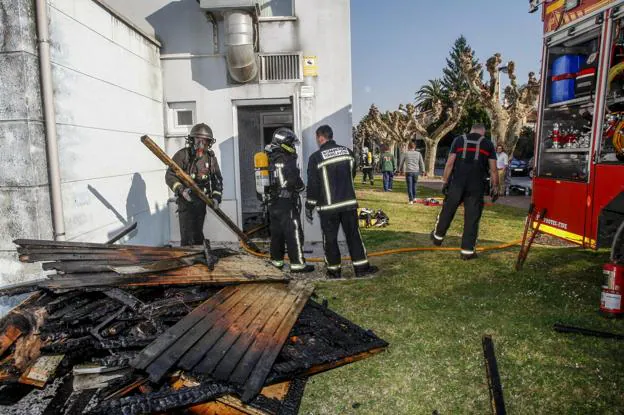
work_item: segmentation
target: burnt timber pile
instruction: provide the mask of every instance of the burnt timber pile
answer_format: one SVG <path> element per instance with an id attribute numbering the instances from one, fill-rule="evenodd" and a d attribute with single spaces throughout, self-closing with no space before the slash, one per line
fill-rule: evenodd
<path id="1" fill-rule="evenodd" d="M 301 281 L 290 281 L 288 276 L 257 258 L 228 250 L 211 250 L 207 242 L 203 248 L 173 248 L 27 240 L 16 240 L 21 261 L 42 263 L 42 268 L 52 272 L 41 280 L 0 288 L 0 295 L 25 294 L 27 298 L 0 320 L 0 414 L 132 414 L 155 413 L 230 414 L 296 414 L 309 376 L 366 358 L 385 350 L 386 342 L 312 300 L 313 286 Z"/>

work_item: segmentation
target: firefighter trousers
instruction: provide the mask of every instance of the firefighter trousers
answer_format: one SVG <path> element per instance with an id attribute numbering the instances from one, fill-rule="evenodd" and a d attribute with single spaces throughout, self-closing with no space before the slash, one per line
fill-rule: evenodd
<path id="1" fill-rule="evenodd" d="M 485 190 L 484 186 L 466 186 L 459 184 L 455 185 L 451 182 L 447 196 L 446 196 L 434 230 L 434 237 L 440 241 L 444 238 L 453 220 L 457 210 L 460 204 L 464 203 L 464 226 L 461 247 L 463 254 L 470 254 L 474 253 L 479 230 L 479 226 L 484 204 L 484 196 Z"/>
<path id="2" fill-rule="evenodd" d="M 346 238 L 347 243 L 352 262 L 355 269 L 367 269 L 369 265 L 365 248 L 361 237 L 358 220 L 357 210 L 348 210 L 348 211 L 333 213 L 321 213 L 320 218 L 323 237 L 325 256 L 325 260 L 328 270 L 333 271 L 339 270 L 341 266 L 341 256 L 338 243 L 338 233 L 341 225 Z"/>
<path id="3" fill-rule="evenodd" d="M 178 206 L 178 212 L 180 229 L 181 243 L 182 246 L 201 245 L 204 243 L 204 236 L 203 229 L 206 212 L 206 204 L 200 200 L 195 200 L 191 203 L 179 198 L 177 202 Z"/>
<path id="4" fill-rule="evenodd" d="M 370 167 L 366 166 L 362 168 L 363 175 L 362 182 L 363 183 L 365 183 L 368 179 L 372 185 L 374 182 L 373 168 L 371 165 Z"/>
<path id="5" fill-rule="evenodd" d="M 294 269 L 305 266 L 305 260 L 303 250 L 304 237 L 301 222 L 301 217 L 299 205 L 292 199 L 279 198 L 271 204 L 269 206 L 271 242 L 270 247 L 271 260 L 278 265 L 283 264 L 286 245 L 291 268 Z"/>

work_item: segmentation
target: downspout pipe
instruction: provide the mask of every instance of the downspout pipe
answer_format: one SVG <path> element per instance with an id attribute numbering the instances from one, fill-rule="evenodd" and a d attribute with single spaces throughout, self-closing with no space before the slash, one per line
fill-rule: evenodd
<path id="1" fill-rule="evenodd" d="M 225 13 L 225 27 L 227 51 L 226 58 L 230 75 L 236 81 L 242 83 L 246 83 L 255 79 L 258 73 L 258 64 L 255 53 L 254 46 L 254 26 L 253 19 L 250 13 L 239 10 Z"/>
<path id="2" fill-rule="evenodd" d="M 47 162 L 51 204 L 52 220 L 54 240 L 61 241 L 65 240 L 65 226 L 62 200 L 60 171 L 57 136 L 51 64 L 47 4 L 47 0 L 36 0 L 35 2 L 39 57 L 43 111 L 45 129 Z"/>

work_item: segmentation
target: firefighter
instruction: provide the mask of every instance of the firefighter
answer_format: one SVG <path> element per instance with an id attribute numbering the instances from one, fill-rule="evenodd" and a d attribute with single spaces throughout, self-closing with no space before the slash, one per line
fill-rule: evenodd
<path id="1" fill-rule="evenodd" d="M 192 127 L 187 139 L 187 146 L 179 151 L 173 156 L 173 160 L 183 169 L 212 200 L 216 209 L 222 201 L 223 181 L 218 162 L 211 148 L 215 141 L 211 128 L 203 122 Z M 182 246 L 195 245 L 201 245 L 204 241 L 203 226 L 206 213 L 206 205 L 200 198 L 193 194 L 192 190 L 181 183 L 173 171 L 169 168 L 166 173 L 165 179 L 167 184 L 177 197 L 178 211 Z"/>
<path id="2" fill-rule="evenodd" d="M 346 238 L 356 277 L 360 278 L 377 272 L 378 268 L 369 264 L 365 248 L 360 234 L 357 211 L 357 203 L 354 186 L 354 180 L 356 173 L 355 157 L 351 150 L 343 146 L 338 145 L 333 139 L 333 132 L 330 126 L 324 125 L 316 129 L 316 138 L 320 149 L 310 156 L 307 173 L 308 179 L 306 206 L 306 218 L 312 224 L 314 216 L 314 209 L 318 210 L 323 234 L 325 257 L 328 277 L 332 279 L 341 279 L 341 256 L 338 244 L 338 232 L 341 225 Z"/>
<path id="3" fill-rule="evenodd" d="M 443 206 L 430 237 L 434 245 L 440 246 L 460 204 L 464 203 L 464 227 L 461 246 L 461 259 L 468 260 L 476 258 L 475 246 L 477 241 L 479 224 L 484 204 L 484 197 L 487 191 L 487 178 L 489 174 L 491 182 L 491 198 L 494 203 L 498 197 L 498 188 L 497 159 L 495 149 L 492 141 L 484 136 L 485 128 L 483 124 L 475 124 L 468 135 L 457 136 L 452 144 L 443 175 L 443 193 L 445 197 Z"/>
<path id="4" fill-rule="evenodd" d="M 364 147 L 362 153 L 362 171 L 363 173 L 362 184 L 365 184 L 368 177 L 370 185 L 374 185 L 373 161 L 373 157 L 372 152 L 367 148 L 369 147 Z"/>
<path id="5" fill-rule="evenodd" d="M 297 156 L 295 146 L 298 140 L 294 132 L 287 128 L 278 128 L 273 135 L 271 144 L 265 149 L 269 154 L 270 185 L 268 192 L 268 206 L 270 221 L 271 244 L 270 246 L 271 264 L 282 270 L 284 263 L 284 249 L 286 245 L 290 262 L 290 271 L 294 273 L 305 273 L 314 271 L 314 266 L 306 264 L 303 252 L 304 237 L 301 222 L 301 204 L 300 193 L 306 188 L 300 176 L 300 171 L 297 165 Z"/>

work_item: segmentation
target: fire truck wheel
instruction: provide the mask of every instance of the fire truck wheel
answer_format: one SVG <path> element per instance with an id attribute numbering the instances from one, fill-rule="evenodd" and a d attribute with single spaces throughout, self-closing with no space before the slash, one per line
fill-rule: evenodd
<path id="1" fill-rule="evenodd" d="M 615 235 L 612 247 L 611 254 L 611 261 L 614 263 L 620 263 L 620 264 L 624 263 L 624 220 L 620 225 Z"/>

